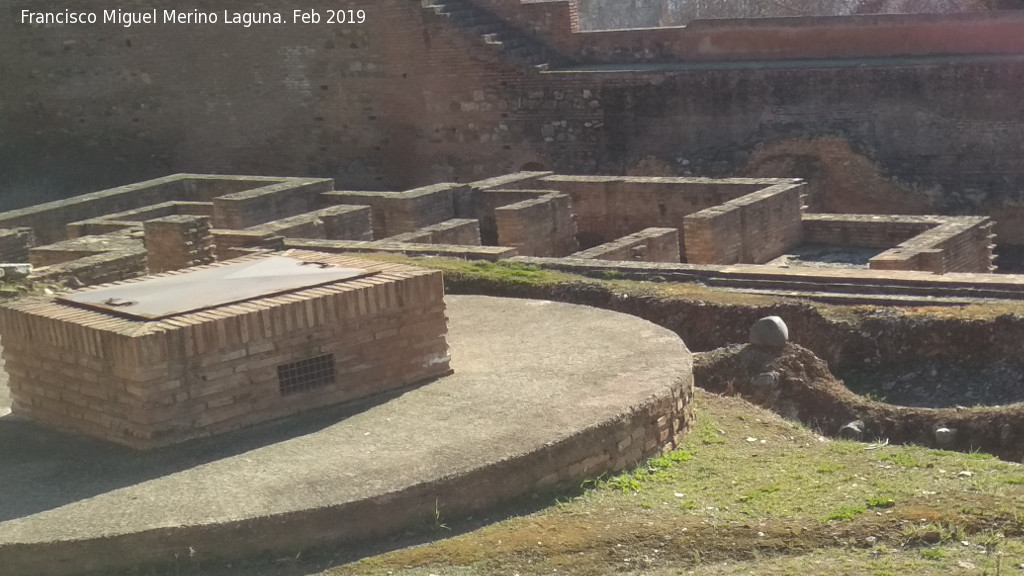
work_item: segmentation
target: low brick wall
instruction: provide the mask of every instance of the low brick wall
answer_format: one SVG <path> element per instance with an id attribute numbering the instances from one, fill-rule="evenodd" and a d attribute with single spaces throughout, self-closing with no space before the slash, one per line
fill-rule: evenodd
<path id="1" fill-rule="evenodd" d="M 35 245 L 34 235 L 31 228 L 15 228 L 11 229 L 0 229 L 0 261 L 7 263 L 21 263 L 29 261 L 29 249 Z"/>
<path id="2" fill-rule="evenodd" d="M 405 386 L 449 372 L 441 272 L 315 253 L 299 253 L 287 255 L 376 271 L 376 275 L 309 288 L 152 321 L 132 319 L 63 304 L 52 299 L 24 299 L 0 307 L 0 323 L 12 400 L 12 411 L 48 425 L 143 449 L 218 433 L 304 410 Z M 329 376 L 308 389 L 288 390 L 282 368 L 312 358 L 330 365 Z"/>
<path id="3" fill-rule="evenodd" d="M 474 219 L 452 219 L 444 222 L 423 228 L 418 231 L 393 236 L 380 240 L 383 242 L 392 243 L 396 242 L 409 243 L 439 244 L 475 246 L 481 246 L 479 221 Z"/>
<path id="4" fill-rule="evenodd" d="M 29 261 L 37 268 L 59 264 L 91 256 L 114 251 L 127 252 L 145 252 L 142 237 L 142 232 L 131 229 L 125 229 L 105 234 L 82 237 L 31 248 L 29 252 Z"/>
<path id="5" fill-rule="evenodd" d="M 215 259 L 214 249 L 209 216 L 196 216 L 176 215 L 152 219 L 145 222 L 145 244 L 147 255 L 147 265 L 149 273 L 159 273 L 212 263 Z"/>
<path id="6" fill-rule="evenodd" d="M 312 211 L 318 207 L 319 194 L 333 190 L 333 179 L 290 178 L 261 187 L 223 195 L 212 199 L 213 205 L 213 223 L 216 228 L 240 230 L 268 222 Z"/>
<path id="7" fill-rule="evenodd" d="M 575 223 L 572 212 L 572 204 L 569 196 L 562 194 L 549 194 L 539 198 L 531 199 L 501 207 L 495 210 L 495 217 L 499 245 L 514 246 L 522 256 L 564 256 L 575 252 L 578 248 Z"/>
<path id="8" fill-rule="evenodd" d="M 811 244 L 881 248 L 891 248 L 942 223 L 942 217 L 935 216 L 838 214 L 804 214 L 802 221 L 804 243 Z"/>
<path id="9" fill-rule="evenodd" d="M 373 238 L 379 239 L 400 234 L 415 232 L 421 228 L 456 218 L 456 198 L 468 193 L 471 189 L 466 185 L 442 183 L 401 192 L 363 192 L 335 191 L 321 195 L 321 202 L 331 205 L 337 204 L 360 205 L 370 206 L 373 213 Z"/>
<path id="10" fill-rule="evenodd" d="M 569 258 L 623 261 L 627 260 L 651 262 L 673 262 L 678 263 L 680 260 L 678 232 L 675 228 L 648 228 L 639 232 L 593 248 L 573 254 Z"/>
<path id="11" fill-rule="evenodd" d="M 775 258 L 803 242 L 801 215 L 803 210 L 802 195 L 803 183 L 780 183 L 726 202 L 721 205 L 694 213 L 684 218 L 684 247 L 687 262 L 697 264 L 763 263 Z"/>
<path id="12" fill-rule="evenodd" d="M 170 201 L 152 205 L 141 208 L 106 215 L 102 217 L 90 219 L 69 223 L 66 228 L 68 238 L 76 238 L 88 235 L 102 234 L 130 227 L 142 228 L 146 220 L 176 215 L 212 216 L 213 206 L 211 202 Z"/>
<path id="13" fill-rule="evenodd" d="M 361 240 L 372 240 L 371 217 L 371 209 L 367 206 L 351 206 L 341 205 L 276 220 L 244 229 L 245 232 L 263 235 L 277 235 L 286 237 Z"/>
<path id="14" fill-rule="evenodd" d="M 952 272 L 987 273 L 993 270 L 994 250 L 992 229 L 994 224 L 989 218 L 968 216 L 820 214 L 806 214 L 803 218 L 804 241 L 809 244 L 844 245 L 889 249 L 869 260 L 871 269 L 925 271 L 940 274 Z"/>
<path id="15" fill-rule="evenodd" d="M 871 259 L 868 264 L 872 269 L 889 270 L 917 270 L 943 274 L 953 272 L 986 273 L 993 271 L 994 249 L 992 229 L 993 223 L 988 217 L 945 217 L 943 223 L 928 230 Z"/>
<path id="16" fill-rule="evenodd" d="M 76 259 L 51 265 L 35 268 L 29 278 L 34 281 L 58 283 L 72 278 L 87 286 L 121 281 L 143 276 L 147 271 L 147 258 L 145 250 L 140 246 L 135 250 L 115 250 L 86 256 Z"/>
<path id="17" fill-rule="evenodd" d="M 268 249 L 273 250 L 282 249 L 285 238 L 271 232 L 253 232 L 241 230 L 227 230 L 213 229 L 211 232 L 213 236 L 217 259 L 221 261 L 249 254 L 245 249 Z"/>
<path id="18" fill-rule="evenodd" d="M 505 188 L 527 187 L 558 191 L 571 197 L 581 244 L 585 248 L 608 242 L 649 227 L 670 227 L 678 229 L 683 239 L 683 217 L 776 184 L 797 183 L 798 179 L 754 178 L 715 179 L 671 177 L 577 176 L 549 175 L 530 181 L 526 185 L 508 184 Z M 685 254 L 685 247 L 681 244 L 680 252 Z"/>
<path id="19" fill-rule="evenodd" d="M 385 240 L 369 242 L 305 239 L 282 239 L 284 247 L 291 249 L 301 249 L 332 253 L 371 253 L 375 252 L 403 254 L 411 256 L 438 256 L 471 260 L 481 260 L 494 261 L 518 256 L 517 248 L 502 246 L 473 246 L 392 242 Z"/>

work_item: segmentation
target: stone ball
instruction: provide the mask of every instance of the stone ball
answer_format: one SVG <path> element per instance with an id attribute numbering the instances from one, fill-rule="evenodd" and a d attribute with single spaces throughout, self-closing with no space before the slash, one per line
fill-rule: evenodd
<path id="1" fill-rule="evenodd" d="M 751 326 L 749 334 L 750 343 L 756 345 L 780 348 L 784 346 L 788 340 L 789 336 L 788 329 L 784 321 L 779 316 L 769 316 L 760 319 Z"/>

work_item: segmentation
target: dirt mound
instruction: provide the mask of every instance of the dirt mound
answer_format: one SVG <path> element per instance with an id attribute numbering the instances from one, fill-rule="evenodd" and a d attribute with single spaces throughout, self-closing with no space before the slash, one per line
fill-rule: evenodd
<path id="1" fill-rule="evenodd" d="M 895 443 L 907 443 L 963 451 L 980 450 L 993 453 L 1004 459 L 1018 461 L 1024 458 L 1024 446 L 1020 442 L 1024 426 L 1024 404 L 986 408 L 927 409 L 898 406 L 873 401 L 853 393 L 831 373 L 825 362 L 803 347 L 790 343 L 780 351 L 749 345 L 734 345 L 694 355 L 695 384 L 711 392 L 738 395 L 754 403 L 816 428 L 828 435 L 836 435 L 845 424 L 858 420 L 863 422 L 861 439 L 867 441 L 886 439 Z M 954 430 L 952 434 L 935 434 L 939 428 Z"/>

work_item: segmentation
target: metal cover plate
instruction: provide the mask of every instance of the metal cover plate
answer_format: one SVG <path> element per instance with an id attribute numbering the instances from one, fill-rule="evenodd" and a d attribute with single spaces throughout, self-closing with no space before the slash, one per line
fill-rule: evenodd
<path id="1" fill-rule="evenodd" d="M 236 263 L 71 294 L 57 299 L 66 303 L 145 320 L 153 320 L 316 286 L 376 274 L 364 269 L 338 267 L 323 263 L 305 261 L 279 256 L 273 256 L 262 259 Z"/>

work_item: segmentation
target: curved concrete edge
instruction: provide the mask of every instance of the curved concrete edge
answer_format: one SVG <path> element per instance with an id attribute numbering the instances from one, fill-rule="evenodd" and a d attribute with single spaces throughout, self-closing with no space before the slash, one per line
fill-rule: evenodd
<path id="1" fill-rule="evenodd" d="M 537 491 L 579 485 L 583 480 L 619 471 L 673 446 L 693 421 L 693 374 L 690 369 L 654 394 L 615 417 L 539 448 L 462 474 L 357 501 L 330 506 L 218 524 L 172 527 L 94 539 L 0 546 L 0 563 L 10 574 L 60 576 L 182 561 L 199 562 L 236 559 L 263 553 L 292 554 L 324 544 L 341 545 L 393 533 L 409 527 L 433 522 L 437 511 L 450 518 L 468 515 Z"/>

